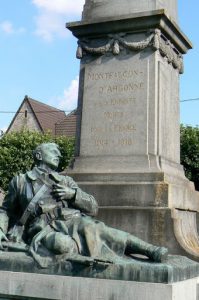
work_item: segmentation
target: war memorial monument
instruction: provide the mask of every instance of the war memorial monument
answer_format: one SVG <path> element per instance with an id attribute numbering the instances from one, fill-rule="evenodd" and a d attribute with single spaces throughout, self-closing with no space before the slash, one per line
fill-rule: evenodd
<path id="1" fill-rule="evenodd" d="M 180 161 L 179 114 L 179 76 L 183 71 L 183 56 L 192 46 L 190 42 L 178 27 L 177 0 L 86 0 L 81 21 L 67 24 L 68 28 L 78 40 L 77 58 L 81 60 L 78 111 L 77 137 L 75 158 L 68 170 L 60 175 L 56 172 L 61 154 L 57 145 L 52 143 L 38 145 L 33 154 L 35 164 L 32 170 L 14 177 L 10 183 L 8 192 L 0 209 L 0 299 L 54 299 L 87 300 L 158 300 L 162 298 L 166 300 L 198 300 L 199 254 L 199 239 L 197 230 L 196 217 L 199 210 L 199 195 L 185 176 Z"/>

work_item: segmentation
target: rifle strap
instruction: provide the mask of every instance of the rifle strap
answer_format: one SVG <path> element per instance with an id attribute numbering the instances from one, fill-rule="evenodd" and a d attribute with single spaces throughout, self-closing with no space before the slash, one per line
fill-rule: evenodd
<path id="1" fill-rule="evenodd" d="M 18 223 L 18 224 L 23 225 L 26 223 L 30 215 L 34 213 L 35 211 L 35 207 L 38 202 L 42 197 L 45 192 L 49 189 L 49 186 L 45 184 L 42 185 L 42 186 L 37 193 L 36 193 L 27 206 L 20 219 Z"/>

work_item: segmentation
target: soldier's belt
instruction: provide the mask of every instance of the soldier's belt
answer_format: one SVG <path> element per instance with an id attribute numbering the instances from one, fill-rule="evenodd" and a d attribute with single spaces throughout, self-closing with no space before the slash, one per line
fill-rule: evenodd
<path id="1" fill-rule="evenodd" d="M 21 225 L 25 225 L 30 215 L 36 214 L 35 207 L 36 209 L 36 203 L 37 205 L 38 201 L 42 199 L 42 197 L 44 194 L 49 188 L 49 186 L 45 184 L 44 184 L 35 195 L 29 203 L 25 210 L 24 211 L 18 223 Z"/>
<path id="2" fill-rule="evenodd" d="M 65 208 L 57 207 L 53 209 L 46 212 L 39 216 L 43 219 L 49 224 L 54 220 L 58 219 L 59 220 L 67 221 L 77 219 L 81 217 L 81 214 L 79 210 L 67 208 Z"/>
<path id="3" fill-rule="evenodd" d="M 81 214 L 79 210 L 68 208 L 62 208 L 60 212 L 60 217 L 64 220 L 66 221 L 73 218 L 77 218 L 81 217 Z"/>

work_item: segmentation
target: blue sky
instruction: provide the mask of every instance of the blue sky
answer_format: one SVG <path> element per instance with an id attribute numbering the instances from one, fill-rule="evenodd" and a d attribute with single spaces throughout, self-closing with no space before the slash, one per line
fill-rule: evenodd
<path id="1" fill-rule="evenodd" d="M 79 61 L 75 58 L 76 48 L 76 39 L 64 28 L 65 22 L 79 20 L 81 16 L 84 0 L 0 0 L 0 108 L 0 112 L 15 112 L 21 103 L 25 95 L 67 111 L 69 111 L 76 107 L 79 66 Z M 199 43 L 198 34 L 199 20 L 198 16 L 199 4 L 196 0 L 188 0 L 190 1 L 179 0 L 179 24 L 182 30 L 194 44 L 194 49 L 189 52 L 184 58 L 185 66 L 185 73 L 181 76 L 180 95 L 180 100 L 199 98 L 199 85 L 198 80 L 199 58 Z M 193 125 L 199 125 L 198 110 L 199 112 L 199 101 L 181 102 L 181 123 Z M 0 130 L 5 128 L 9 125 L 14 113 L 0 113 Z"/>

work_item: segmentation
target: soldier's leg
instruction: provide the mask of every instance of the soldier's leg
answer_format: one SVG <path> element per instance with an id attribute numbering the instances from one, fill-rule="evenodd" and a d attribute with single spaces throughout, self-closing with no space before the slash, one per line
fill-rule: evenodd
<path id="1" fill-rule="evenodd" d="M 89 255 L 95 255 L 100 254 L 102 244 L 106 244 L 110 249 L 118 255 L 123 255 L 124 253 L 129 254 L 142 254 L 157 262 L 161 262 L 166 258 L 168 254 L 167 248 L 154 246 L 126 232 L 110 227 L 106 226 L 104 223 L 94 219 L 88 218 L 90 217 L 86 217 L 82 219 L 79 229 L 86 240 L 87 247 L 89 250 Z"/>
<path id="2" fill-rule="evenodd" d="M 168 254 L 168 249 L 163 247 L 155 246 L 140 239 L 130 234 L 129 234 L 127 238 L 126 247 L 126 253 L 131 254 L 141 254 L 146 256 L 153 260 L 153 261 L 160 262 L 164 261 L 167 258 Z"/>
<path id="3" fill-rule="evenodd" d="M 156 262 L 161 262 L 165 260 L 167 258 L 168 254 L 168 249 L 163 247 L 155 246 L 149 243 L 148 243 L 137 237 L 124 231 L 109 227 L 102 223 L 100 223 L 99 228 L 101 232 L 100 237 L 107 241 L 112 250 L 121 255 L 122 252 L 128 254 L 141 254 L 146 256 L 152 260 Z"/>
<path id="4" fill-rule="evenodd" d="M 43 245 L 49 250 L 53 252 L 55 254 L 74 253 L 78 253 L 77 245 L 76 244 L 74 240 L 69 236 L 62 233 L 56 232 L 50 232 L 50 233 L 46 235 L 46 236 L 42 241 Z"/>

